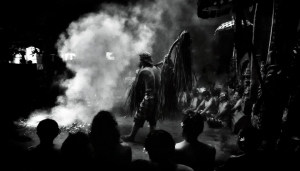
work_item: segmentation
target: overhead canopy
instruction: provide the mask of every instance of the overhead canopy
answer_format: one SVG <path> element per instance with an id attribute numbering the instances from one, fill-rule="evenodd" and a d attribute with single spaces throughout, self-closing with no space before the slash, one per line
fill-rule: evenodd
<path id="1" fill-rule="evenodd" d="M 222 31 L 229 30 L 233 29 L 235 26 L 235 20 L 233 20 L 223 23 L 216 29 L 214 34 L 216 35 L 217 34 Z M 251 24 L 250 22 L 251 21 L 246 20 L 247 26 L 253 26 L 252 22 Z M 242 25 L 244 25 L 243 22 L 242 20 Z"/>
<path id="2" fill-rule="evenodd" d="M 253 5 L 253 0 L 198 0 L 198 4 L 197 13 L 198 17 L 203 19 L 214 18 L 226 15 L 230 13 L 236 7 L 241 8 L 248 7 L 252 5 Z"/>
<path id="3" fill-rule="evenodd" d="M 232 11 L 233 5 L 233 0 L 198 0 L 198 4 L 197 13 L 198 17 L 203 19 L 214 18 L 222 16 L 228 14 Z"/>

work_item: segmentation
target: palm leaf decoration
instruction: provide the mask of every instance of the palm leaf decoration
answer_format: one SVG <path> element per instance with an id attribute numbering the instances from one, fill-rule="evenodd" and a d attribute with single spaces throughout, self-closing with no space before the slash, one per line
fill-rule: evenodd
<path id="1" fill-rule="evenodd" d="M 158 110 L 156 118 L 161 121 L 168 119 L 173 119 L 177 117 L 178 113 L 178 105 L 179 95 L 184 92 L 188 92 L 192 90 L 193 84 L 194 75 L 191 67 L 192 61 L 190 49 L 191 41 L 190 33 L 186 31 L 182 31 L 178 38 L 172 45 L 167 55 L 167 59 L 163 63 L 161 74 L 161 84 L 158 96 L 159 103 Z M 171 55 L 172 51 L 175 46 L 176 46 L 174 61 L 174 64 L 171 59 Z"/>

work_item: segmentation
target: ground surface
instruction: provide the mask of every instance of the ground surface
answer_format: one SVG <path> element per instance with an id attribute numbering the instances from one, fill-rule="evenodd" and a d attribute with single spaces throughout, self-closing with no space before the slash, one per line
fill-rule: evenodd
<path id="1" fill-rule="evenodd" d="M 235 154 L 237 151 L 236 145 L 236 140 L 237 136 L 233 134 L 230 130 L 222 128 L 223 129 L 213 129 L 208 127 L 205 122 L 204 132 L 198 137 L 200 141 L 211 145 L 215 147 L 217 152 L 216 155 L 216 165 L 221 165 L 225 161 L 226 161 L 231 154 Z M 132 147 L 133 157 L 132 155 L 133 160 L 136 159 L 149 159 L 147 154 L 143 151 L 143 147 L 144 149 L 143 143 L 147 134 L 149 130 L 148 123 L 145 123 L 144 127 L 139 131 L 135 139 L 135 143 L 127 143 Z M 181 132 L 181 128 L 180 124 L 181 118 L 170 121 L 158 122 L 157 129 L 163 129 L 170 132 L 176 142 L 182 141 Z M 30 146 L 37 144 L 39 141 L 34 130 L 29 130 L 26 128 L 20 128 L 19 131 L 20 134 L 30 137 L 32 140 L 28 142 L 19 142 L 12 140 L 10 141 L 20 149 L 25 149 Z M 117 120 L 119 124 L 121 135 L 129 134 L 133 123 L 133 117 L 116 116 Z M 68 131 L 62 131 L 55 140 L 55 144 L 61 145 L 68 135 Z"/>

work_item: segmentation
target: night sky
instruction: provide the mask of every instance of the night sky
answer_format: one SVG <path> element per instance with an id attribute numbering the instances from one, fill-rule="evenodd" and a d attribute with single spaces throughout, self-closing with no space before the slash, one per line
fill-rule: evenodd
<path id="1" fill-rule="evenodd" d="M 51 42 L 50 44 L 55 42 L 57 38 L 68 26 L 72 21 L 77 20 L 81 16 L 88 13 L 97 11 L 101 5 L 101 3 L 119 3 L 125 5 L 129 2 L 133 3 L 137 0 L 12 0 L 8 1 L 6 0 L 0 2 L 0 27 L 4 33 L 4 39 L 8 41 L 8 42 L 13 41 L 13 42 L 18 41 L 34 39 L 37 40 L 42 40 L 46 39 Z"/>
<path id="2" fill-rule="evenodd" d="M 95 11 L 99 8 L 100 4 L 106 2 L 111 2 L 125 4 L 129 2 L 136 2 L 132 0 L 82 0 L 11 0 L 9 1 L 1 1 L 0 10 L 0 17 L 1 22 L 0 26 L 6 28 L 24 29 L 25 28 L 29 30 L 39 30 L 43 29 L 47 30 L 51 30 L 55 29 L 55 31 L 62 30 L 66 28 L 70 22 L 76 19 L 83 14 Z"/>

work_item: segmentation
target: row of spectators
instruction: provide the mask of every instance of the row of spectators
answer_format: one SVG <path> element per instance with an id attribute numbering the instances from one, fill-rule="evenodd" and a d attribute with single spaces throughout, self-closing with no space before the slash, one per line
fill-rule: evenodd
<path id="1" fill-rule="evenodd" d="M 19 161 L 12 159 L 17 165 L 21 165 L 21 170 L 105 170 L 130 170 L 135 171 L 139 170 L 164 171 L 193 171 L 208 171 L 219 170 L 224 171 L 231 170 L 268 170 L 272 169 L 281 170 L 288 170 L 295 166 L 296 156 L 299 156 L 299 151 L 293 149 L 287 153 L 276 153 L 272 151 L 268 151 L 260 150 L 261 140 L 260 133 L 252 127 L 246 127 L 239 132 L 237 144 L 243 153 L 240 155 L 230 157 L 223 167 L 215 167 L 216 148 L 201 142 L 197 139 L 202 132 L 204 127 L 204 117 L 200 115 L 185 115 L 181 123 L 183 141 L 176 144 L 170 133 L 164 130 L 154 130 L 147 135 L 144 145 L 150 160 L 138 159 L 132 161 L 132 150 L 129 145 L 121 141 L 119 127 L 116 119 L 113 114 L 107 111 L 100 111 L 94 118 L 91 124 L 90 133 L 86 134 L 82 132 L 70 133 L 60 148 L 53 140 L 59 135 L 60 131 L 59 127 L 56 121 L 49 119 L 42 120 L 37 127 L 37 132 L 40 142 L 38 145 L 29 148 L 19 157 L 23 160 Z M 12 164 L 10 167 L 15 168 Z"/>
<path id="2" fill-rule="evenodd" d="M 70 133 L 60 148 L 53 142 L 60 132 L 57 122 L 51 119 L 42 120 L 37 127 L 37 132 L 40 142 L 38 145 L 28 148 L 23 156 L 24 170 L 94 170 L 95 168 L 99 170 L 164 170 L 169 171 L 182 170 L 186 171 L 199 170 L 214 170 L 214 163 L 216 152 L 215 148 L 209 145 L 202 143 L 197 140 L 198 136 L 202 133 L 204 126 L 203 118 L 199 115 L 192 117 L 186 115 L 181 122 L 183 141 L 176 144 L 171 134 L 164 130 L 155 130 L 148 134 L 145 140 L 145 150 L 151 161 L 140 159 L 132 161 L 132 150 L 129 145 L 121 141 L 118 124 L 113 114 L 107 111 L 100 111 L 94 118 L 91 124 L 90 133 L 86 134 L 82 132 Z"/>

